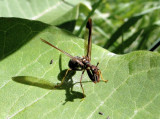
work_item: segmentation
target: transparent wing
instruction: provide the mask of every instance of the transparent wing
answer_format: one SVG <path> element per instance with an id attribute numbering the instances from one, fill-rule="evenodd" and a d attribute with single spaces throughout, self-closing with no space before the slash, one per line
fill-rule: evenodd
<path id="1" fill-rule="evenodd" d="M 84 36 L 85 41 L 84 46 L 85 50 L 84 51 L 85 57 L 89 60 L 87 61 L 91 61 L 91 57 L 92 43 L 91 35 L 92 33 L 92 21 L 89 17 L 87 24 L 86 25 L 86 30 Z"/>

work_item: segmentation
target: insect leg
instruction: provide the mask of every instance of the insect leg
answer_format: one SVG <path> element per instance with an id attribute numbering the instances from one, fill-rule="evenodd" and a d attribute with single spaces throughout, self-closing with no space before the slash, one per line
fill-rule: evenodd
<path id="1" fill-rule="evenodd" d="M 104 82 L 108 82 L 108 80 L 104 80 L 102 74 L 100 70 L 99 71 L 101 78 Z"/>
<path id="2" fill-rule="evenodd" d="M 64 82 L 66 75 L 67 77 L 68 72 L 72 70 L 73 69 L 67 69 L 67 70 L 64 77 L 63 78 L 60 84 L 56 85 L 56 87 L 60 87 Z"/>
<path id="3" fill-rule="evenodd" d="M 81 83 L 83 75 L 85 71 L 84 69 L 82 72 L 82 74 L 80 80 L 80 84 L 82 89 L 83 95 L 85 98 L 84 90 L 82 85 L 82 81 Z"/>

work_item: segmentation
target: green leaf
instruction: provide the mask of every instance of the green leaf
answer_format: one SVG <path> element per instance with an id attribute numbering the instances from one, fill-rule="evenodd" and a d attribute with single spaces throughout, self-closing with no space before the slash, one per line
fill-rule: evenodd
<path id="1" fill-rule="evenodd" d="M 121 51 L 123 51 L 127 48 L 131 46 L 131 45 L 136 39 L 137 41 L 137 37 L 138 38 L 141 36 L 144 29 L 141 29 L 137 31 L 123 42 L 116 47 L 113 51 L 115 53 L 124 53 Z"/>
<path id="2" fill-rule="evenodd" d="M 122 37 L 122 34 L 128 31 L 129 31 L 129 29 L 130 27 L 135 25 L 142 17 L 143 19 L 143 16 L 148 15 L 146 14 L 156 11 L 154 10 L 159 10 L 160 9 L 159 5 L 158 7 L 154 7 L 150 9 L 148 9 L 144 11 L 141 13 L 135 15 L 130 18 L 125 22 L 112 34 L 110 39 L 107 41 L 103 47 L 107 49 L 111 47 L 118 39 L 121 35 Z M 139 46 L 138 49 L 141 49 L 139 47 L 141 46 Z M 139 44 L 142 45 L 142 43 Z M 151 27 L 150 29 L 152 29 Z"/>
<path id="3" fill-rule="evenodd" d="M 78 4 L 83 2 L 83 0 L 52 0 L 46 1 L 40 0 L 36 1 L 24 0 L 19 1 L 15 0 L 11 1 L 7 0 L 0 0 L 0 17 L 15 17 L 29 19 L 34 20 L 38 20 L 43 22 L 46 23 L 54 25 L 59 25 L 66 22 L 71 21 L 73 21 L 77 19 L 79 14 L 79 8 Z"/>
<path id="4" fill-rule="evenodd" d="M 147 27 L 142 34 L 142 38 L 139 43 L 137 47 L 138 50 L 141 50 L 146 49 L 147 45 L 146 45 L 149 38 L 148 38 L 153 32 L 155 30 L 160 27 L 157 25 L 153 25 L 148 27 Z"/>
<path id="5" fill-rule="evenodd" d="M 134 47 L 130 45 L 134 44 L 132 43 L 137 40 L 139 43 L 138 45 L 137 43 L 138 46 L 133 46 L 136 47 L 131 49 L 137 50 L 139 49 L 144 50 L 145 50 L 147 46 L 147 42 L 149 41 L 149 36 L 154 33 L 152 32 L 158 28 L 160 27 L 157 25 L 150 25 L 152 26 L 145 27 L 137 31 L 128 38 L 123 42 L 116 47 L 113 51 L 115 53 L 124 53 L 120 51 L 123 51 L 127 48 Z M 137 47 L 137 49 L 136 48 Z"/>
<path id="6" fill-rule="evenodd" d="M 150 46 L 149 51 L 153 51 L 157 49 L 159 47 L 160 43 L 160 37 L 159 39 L 155 41 L 151 47 Z"/>
<path id="7" fill-rule="evenodd" d="M 82 82 L 85 92 L 86 98 L 82 101 L 82 92 L 79 81 L 82 72 L 70 72 L 63 86 L 54 90 L 51 87 L 60 82 L 64 75 L 67 68 L 69 58 L 55 49 L 40 41 L 40 37 L 46 40 L 74 56 L 83 56 L 84 49 L 83 48 L 83 40 L 74 36 L 68 32 L 45 24 L 40 22 L 20 19 L 10 18 L 7 19 L 1 18 L 0 31 L 0 36 L 4 36 L 0 40 L 0 45 L 3 50 L 1 50 L 0 73 L 0 118 L 3 119 L 9 118 L 10 119 L 24 118 L 35 119 L 51 119 L 64 118 L 68 119 L 72 118 L 93 119 L 101 118 L 103 119 L 109 117 L 112 119 L 141 119 L 145 118 L 154 119 L 158 119 L 160 112 L 159 108 L 160 92 L 159 94 L 160 86 L 160 55 L 157 53 L 148 52 L 144 51 L 134 52 L 124 55 L 118 55 L 111 53 L 104 49 L 94 45 L 92 49 L 92 64 L 94 65 L 98 62 L 100 62 L 99 67 L 101 69 L 104 79 L 108 80 L 108 83 L 101 82 L 96 84 L 92 83 L 85 72 Z M 51 59 L 53 59 L 53 64 L 49 64 Z M 105 115 L 98 115 L 100 111 Z M 10 49 L 10 54 L 6 54 Z M 3 22 L 6 25 L 2 25 Z"/>
<path id="8" fill-rule="evenodd" d="M 106 49 L 113 45 L 115 41 L 117 41 L 120 36 L 122 36 L 122 34 L 129 30 L 129 28 L 139 21 L 143 16 L 144 15 L 138 15 L 140 16 L 136 16 L 129 18 L 129 20 L 125 22 L 125 23 L 120 26 L 120 28 L 119 28 L 115 31 L 111 37 L 106 43 L 104 46 L 105 49 L 106 47 Z"/>
<path id="9" fill-rule="evenodd" d="M 82 31 L 82 30 L 86 24 L 88 20 L 93 14 L 96 9 L 100 4 L 102 1 L 103 0 L 100 0 L 96 2 L 92 5 L 93 10 L 92 8 L 91 13 L 90 11 L 87 17 L 86 17 L 82 24 L 80 28 L 76 34 L 78 37 Z"/>

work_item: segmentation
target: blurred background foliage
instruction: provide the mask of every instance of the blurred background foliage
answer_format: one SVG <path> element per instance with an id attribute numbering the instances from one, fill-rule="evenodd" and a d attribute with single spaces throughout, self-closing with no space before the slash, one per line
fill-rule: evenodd
<path id="1" fill-rule="evenodd" d="M 135 1 L 127 0 L 87 0 L 80 5 L 80 10 L 78 20 L 77 20 L 75 28 L 73 32 L 73 33 L 78 36 L 82 38 L 85 31 L 85 24 L 87 20 L 90 16 L 93 20 L 93 28 L 92 35 L 93 43 L 105 48 L 108 50 L 117 54 L 123 54 L 139 50 L 149 50 L 157 52 L 160 52 L 160 48 L 159 47 L 155 49 L 160 43 L 160 0 L 133 0 Z"/>
<path id="2" fill-rule="evenodd" d="M 54 25 L 60 28 L 70 31 L 74 34 L 79 37 L 84 37 L 85 27 L 87 21 L 90 16 L 93 21 L 93 29 L 92 35 L 93 43 L 102 47 L 108 50 L 117 54 L 123 54 L 138 50 L 148 50 L 158 52 L 160 52 L 160 48 L 158 47 L 160 43 L 160 0 L 100 0 L 49 0 L 45 1 L 41 0 L 23 0 L 19 1 L 15 0 L 9 1 L 11 0 L 0 0 L 0 18 L 7 17 L 5 18 L 16 17 L 14 18 L 33 20 L 40 21 L 49 25 Z M 0 28 L 3 32 L 3 28 L 1 24 Z"/>

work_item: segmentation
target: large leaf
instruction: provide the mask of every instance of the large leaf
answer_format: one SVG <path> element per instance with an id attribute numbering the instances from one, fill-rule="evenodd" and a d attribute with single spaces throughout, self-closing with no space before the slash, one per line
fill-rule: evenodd
<path id="1" fill-rule="evenodd" d="M 59 83 L 68 67 L 69 58 L 51 47 L 41 42 L 40 38 L 43 38 L 74 56 L 83 56 L 83 40 L 74 36 L 66 31 L 63 31 L 55 27 L 51 27 L 39 22 L 20 19 L 3 19 L 3 23 L 11 23 L 7 26 L 0 27 L 1 35 L 0 45 L 3 50 L 1 50 L 0 75 L 0 118 L 3 119 L 9 118 L 10 119 L 24 118 L 35 119 L 68 119 L 72 118 L 77 119 L 88 119 L 107 118 L 108 116 L 112 119 L 141 119 L 145 118 L 154 119 L 158 119 L 160 112 L 159 108 L 160 92 L 159 94 L 160 86 L 160 55 L 156 53 L 141 51 L 123 55 L 117 55 L 109 52 L 97 46 L 93 45 L 92 54 L 92 64 L 96 64 L 99 60 L 99 68 L 101 69 L 104 79 L 108 79 L 108 83 L 101 82 L 97 84 L 92 83 L 85 73 L 83 80 L 83 85 L 86 97 L 84 101 L 81 101 L 83 95 L 80 87 L 79 80 L 82 72 L 70 72 L 65 83 L 62 87 L 55 89 L 51 88 L 57 83 Z M 53 64 L 49 64 L 51 59 L 53 59 Z M 98 115 L 100 111 L 105 115 Z M 9 54 L 5 53 L 10 50 Z M 18 46 L 15 44 L 19 43 Z M 19 31 L 20 33 L 16 35 Z"/>
<path id="2" fill-rule="evenodd" d="M 83 0 L 45 0 L 47 1 L 41 0 L 23 0 L 19 1 L 15 0 L 9 1 L 11 0 L 0 0 L 0 17 L 13 17 L 24 18 L 33 20 L 37 20 L 54 25 L 59 25 L 63 23 L 65 23 L 69 21 L 73 21 L 77 19 L 79 14 L 79 3 L 83 2 Z"/>

